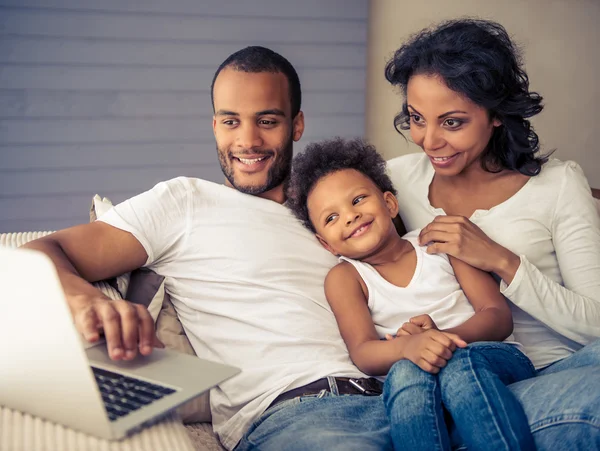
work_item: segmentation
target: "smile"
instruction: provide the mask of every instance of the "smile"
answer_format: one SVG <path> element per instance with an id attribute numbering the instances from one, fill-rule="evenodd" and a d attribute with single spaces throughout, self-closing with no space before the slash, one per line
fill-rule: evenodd
<path id="1" fill-rule="evenodd" d="M 265 156 L 257 158 L 249 159 L 238 157 L 233 157 L 236 158 L 241 162 L 246 165 L 251 165 L 256 163 L 262 161 L 268 157 L 269 156 Z"/>
<path id="2" fill-rule="evenodd" d="M 429 157 L 432 164 L 438 167 L 446 167 L 451 165 L 457 158 L 460 154 L 461 153 L 457 153 L 451 156 L 438 157 L 430 156 Z"/>
<path id="3" fill-rule="evenodd" d="M 361 225 L 350 234 L 346 239 L 354 238 L 358 237 L 362 235 L 368 231 L 373 221 L 369 222 Z"/>

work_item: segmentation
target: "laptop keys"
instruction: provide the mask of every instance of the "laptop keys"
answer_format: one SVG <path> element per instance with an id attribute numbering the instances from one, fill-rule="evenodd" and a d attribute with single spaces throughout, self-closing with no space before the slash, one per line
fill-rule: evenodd
<path id="1" fill-rule="evenodd" d="M 144 406 L 175 392 L 173 389 L 122 375 L 94 367 L 92 367 L 93 372 L 104 402 L 106 410 L 110 420 L 114 421 Z"/>

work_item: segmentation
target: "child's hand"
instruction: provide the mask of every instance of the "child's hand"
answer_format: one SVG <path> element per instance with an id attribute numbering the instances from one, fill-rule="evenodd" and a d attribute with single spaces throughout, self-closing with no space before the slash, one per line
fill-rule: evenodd
<path id="1" fill-rule="evenodd" d="M 415 335 L 411 335 L 410 343 L 406 344 L 405 358 L 411 361 L 423 370 L 436 375 L 447 363 L 447 361 L 451 358 L 456 347 L 464 347 L 468 344 L 462 340 L 458 335 L 433 329 L 429 329 Z"/>
<path id="2" fill-rule="evenodd" d="M 395 336 L 399 336 L 414 335 L 422 333 L 427 330 L 433 329 L 438 330 L 437 326 L 430 316 L 425 314 L 410 318 L 409 322 L 404 323 L 398 330 Z M 386 339 L 389 340 L 396 338 L 390 334 L 386 334 Z"/>
<path id="3" fill-rule="evenodd" d="M 431 317 L 427 314 L 423 314 L 410 318 L 409 323 L 405 323 L 405 325 L 408 324 L 419 326 L 421 329 L 428 330 L 432 329 L 439 330 L 437 326 Z"/>

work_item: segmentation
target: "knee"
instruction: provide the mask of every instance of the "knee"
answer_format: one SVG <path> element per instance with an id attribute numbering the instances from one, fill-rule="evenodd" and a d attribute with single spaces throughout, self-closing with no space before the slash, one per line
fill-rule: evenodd
<path id="1" fill-rule="evenodd" d="M 386 380 L 386 382 L 397 383 L 404 383 L 402 384 L 410 383 L 413 381 L 417 381 L 421 380 L 423 376 L 421 373 L 427 374 L 416 365 L 412 362 L 408 360 L 400 360 L 394 364 L 388 373 Z"/>
<path id="2" fill-rule="evenodd" d="M 420 387 L 427 383 L 434 376 L 422 370 L 415 364 L 408 360 L 400 360 L 393 365 L 388 374 L 385 380 L 383 394 L 385 399 L 411 388 Z"/>

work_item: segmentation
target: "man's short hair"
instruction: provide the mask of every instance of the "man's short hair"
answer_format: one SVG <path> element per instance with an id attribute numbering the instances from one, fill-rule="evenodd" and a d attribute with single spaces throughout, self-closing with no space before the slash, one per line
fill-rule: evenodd
<path id="1" fill-rule="evenodd" d="M 249 73 L 259 73 L 263 72 L 278 73 L 282 73 L 288 81 L 291 107 L 292 118 L 295 118 L 301 108 L 301 87 L 298 75 L 291 63 L 284 57 L 270 49 L 259 46 L 249 46 L 230 55 L 218 68 L 214 75 L 211 85 L 211 102 L 214 110 L 214 84 L 220 72 L 224 69 L 230 67 L 234 70 Z"/>

